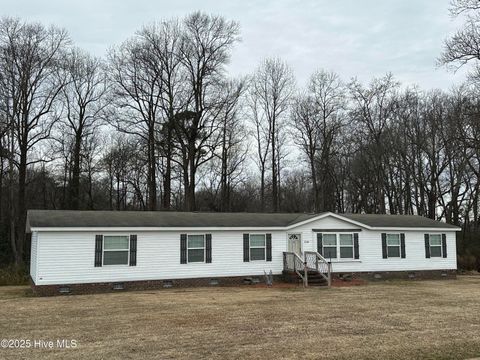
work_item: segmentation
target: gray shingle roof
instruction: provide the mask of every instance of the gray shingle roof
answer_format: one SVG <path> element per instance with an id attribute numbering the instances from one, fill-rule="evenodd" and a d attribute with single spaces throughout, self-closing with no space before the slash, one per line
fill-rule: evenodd
<path id="1" fill-rule="evenodd" d="M 84 211 L 62 210 L 28 210 L 28 224 L 30 228 L 81 227 L 188 227 L 226 227 L 286 227 L 315 217 L 320 214 L 278 213 L 222 213 L 153 211 Z M 423 217 L 412 215 L 385 215 L 363 214 L 340 214 L 341 216 L 372 227 L 400 227 L 457 228 L 454 226 Z"/>
<path id="2" fill-rule="evenodd" d="M 456 226 L 417 215 L 397 215 L 375 214 L 341 214 L 341 216 L 360 223 L 373 227 L 411 227 L 434 228 L 451 228 L 455 230 Z"/>
<path id="3" fill-rule="evenodd" d="M 150 211 L 82 211 L 60 210 L 29 210 L 28 215 L 29 227 L 284 227 L 314 217 L 314 214 L 302 214 L 294 213 L 284 214 L 256 213 L 224 213 L 190 212 Z"/>

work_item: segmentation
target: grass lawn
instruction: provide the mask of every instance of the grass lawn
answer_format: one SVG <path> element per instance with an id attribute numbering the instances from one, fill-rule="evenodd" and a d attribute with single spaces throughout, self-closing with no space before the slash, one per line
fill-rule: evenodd
<path id="1" fill-rule="evenodd" d="M 464 359 L 480 356 L 480 276 L 463 276 L 456 280 L 377 283 L 364 286 L 324 289 L 207 288 L 199 288 L 182 290 L 173 289 L 153 291 L 39 298 L 25 296 L 26 287 L 0 287 L 0 339 L 31 339 L 42 340 L 75 339 L 79 345 L 74 349 L 0 349 L 0 358 L 50 359 L 171 358 L 241 359 L 245 358 L 358 359 Z"/>

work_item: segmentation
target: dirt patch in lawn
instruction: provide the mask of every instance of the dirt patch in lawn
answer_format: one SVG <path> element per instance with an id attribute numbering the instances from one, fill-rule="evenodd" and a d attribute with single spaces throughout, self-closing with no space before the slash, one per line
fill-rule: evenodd
<path id="1" fill-rule="evenodd" d="M 189 359 L 265 359 L 276 358 L 307 359 L 460 359 L 480 357 L 480 277 L 462 277 L 457 280 L 409 282 L 408 287 L 401 282 L 377 283 L 361 286 L 304 289 L 299 286 L 289 288 L 229 287 L 184 289 L 38 298 L 25 296 L 26 287 L 0 287 L 0 338 L 54 341 L 58 339 L 76 340 L 77 346 L 73 349 L 52 348 L 0 349 L 0 359 L 134 359 L 138 358 Z"/>

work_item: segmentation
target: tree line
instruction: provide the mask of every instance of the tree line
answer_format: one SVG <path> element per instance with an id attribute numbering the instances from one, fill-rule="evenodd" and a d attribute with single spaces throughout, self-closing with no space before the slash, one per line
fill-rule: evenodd
<path id="1" fill-rule="evenodd" d="M 111 48 L 102 59 L 74 46 L 66 30 L 6 16 L 0 20 L 0 262 L 23 264 L 28 252 L 25 230 L 27 209 L 38 208 L 46 209 L 313 212 L 323 211 L 404 214 L 417 214 L 457 224 L 472 233 L 479 227 L 480 165 L 480 106 L 474 80 L 448 91 L 426 90 L 400 84 L 391 73 L 364 83 L 356 79 L 346 80 L 336 73 L 321 69 L 314 71 L 305 86 L 299 86 L 289 65 L 279 58 L 264 58 L 253 72 L 242 77 L 231 77 L 227 70 L 233 47 L 240 41 L 240 25 L 223 17 L 196 12 L 179 19 L 159 21 L 143 27 L 122 43 Z M 454 64 L 447 47 L 441 61 Z"/>

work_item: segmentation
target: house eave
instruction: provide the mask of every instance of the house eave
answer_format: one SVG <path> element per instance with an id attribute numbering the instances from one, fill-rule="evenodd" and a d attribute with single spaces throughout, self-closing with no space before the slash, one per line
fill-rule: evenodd
<path id="1" fill-rule="evenodd" d="M 160 231 L 182 232 L 227 231 L 288 231 L 296 227 L 292 227 L 287 227 L 34 227 L 30 228 L 30 232 L 131 232 L 132 230 L 149 232 Z M 462 228 L 431 228 L 409 227 L 365 227 L 369 230 L 376 231 L 430 231 L 434 232 L 449 231 L 460 231 Z M 352 231 L 358 231 L 358 229 L 352 229 Z M 314 229 L 318 231 L 320 229 Z"/>

